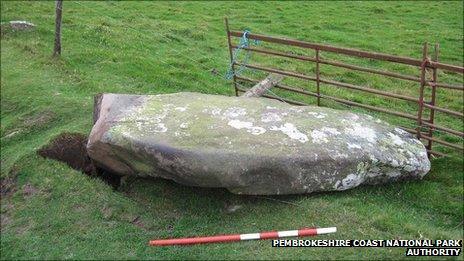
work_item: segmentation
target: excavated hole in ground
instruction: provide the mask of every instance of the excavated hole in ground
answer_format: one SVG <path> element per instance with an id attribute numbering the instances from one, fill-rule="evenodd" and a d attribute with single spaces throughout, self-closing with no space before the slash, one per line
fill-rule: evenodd
<path id="1" fill-rule="evenodd" d="M 86 147 L 88 136 L 78 133 L 72 133 L 64 132 L 59 135 L 48 144 L 37 151 L 40 156 L 63 162 L 72 168 L 81 172 L 89 176 L 99 178 L 109 185 L 116 189 L 120 184 L 121 177 L 95 166 L 88 155 Z"/>

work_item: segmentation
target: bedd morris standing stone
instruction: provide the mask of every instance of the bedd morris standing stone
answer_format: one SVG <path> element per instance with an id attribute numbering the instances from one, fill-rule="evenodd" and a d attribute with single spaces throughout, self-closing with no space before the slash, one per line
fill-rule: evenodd
<path id="1" fill-rule="evenodd" d="M 194 93 L 177 93 L 160 95 L 136 95 L 104 94 L 98 97 L 96 112 L 97 120 L 89 136 L 88 153 L 96 164 L 115 173 L 126 175 L 163 177 L 185 185 L 205 187 L 224 187 L 234 193 L 259 195 L 309 193 L 320 191 L 346 190 L 362 184 L 377 184 L 406 179 L 420 179 L 430 170 L 430 164 L 423 144 L 407 132 L 367 115 L 313 106 L 293 106 L 273 100 L 261 98 L 244 98 Z"/>

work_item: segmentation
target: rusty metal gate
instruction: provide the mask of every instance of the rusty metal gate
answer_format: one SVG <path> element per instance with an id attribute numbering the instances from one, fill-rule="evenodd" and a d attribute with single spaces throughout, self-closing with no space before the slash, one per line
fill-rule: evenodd
<path id="1" fill-rule="evenodd" d="M 436 43 L 432 57 L 429 57 L 428 44 L 424 44 L 422 51 L 422 58 L 418 59 L 332 46 L 257 34 L 247 33 L 247 38 L 272 44 L 305 49 L 310 49 L 314 52 L 314 56 L 296 54 L 292 52 L 275 50 L 270 48 L 260 48 L 249 46 L 245 47 L 236 45 L 236 40 L 244 35 L 244 31 L 231 31 L 226 18 L 226 27 L 231 59 L 231 71 L 235 71 L 237 66 L 269 73 L 274 73 L 315 83 L 315 91 L 310 91 L 305 88 L 279 84 L 274 87 L 277 89 L 314 97 L 316 105 L 321 106 L 321 98 L 347 105 L 388 114 L 414 122 L 414 127 L 401 127 L 407 131 L 414 134 L 425 143 L 429 155 L 443 156 L 447 155 L 434 149 L 434 143 L 455 150 L 462 155 L 464 134 L 463 130 L 439 125 L 435 121 L 437 112 L 456 118 L 463 123 L 464 117 L 462 110 L 462 98 L 459 111 L 452 110 L 436 104 L 439 87 L 448 90 L 453 93 L 445 95 L 456 95 L 463 98 L 464 90 L 462 84 L 454 84 L 442 83 L 438 81 L 438 70 L 448 73 L 460 75 L 461 81 L 464 71 L 464 67 L 438 62 L 439 47 Z M 415 97 L 328 79 L 321 77 L 321 65 L 328 65 L 355 71 L 365 72 L 394 78 L 405 81 L 417 83 L 417 96 Z M 379 107 L 355 101 L 332 96 L 321 93 L 321 84 L 329 85 L 368 93 L 385 97 L 397 99 L 415 104 L 415 111 L 402 112 L 389 108 Z M 279 69 L 254 63 L 236 61 L 233 57 L 233 51 L 238 48 L 261 55 L 283 58 L 315 63 L 314 75 L 309 75 L 296 71 Z M 322 58 L 323 52 L 358 58 L 364 58 L 416 67 L 420 75 L 410 75 L 360 66 Z M 263 79 L 256 79 L 233 73 L 233 79 L 236 95 L 247 90 L 239 82 L 256 83 Z M 263 95 L 266 97 L 297 105 L 307 105 L 307 102 L 301 102 L 272 95 Z M 434 137 L 434 132 L 438 132 L 454 136 L 452 142 Z M 426 100 L 424 94 L 427 90 L 430 94 L 430 99 Z"/>

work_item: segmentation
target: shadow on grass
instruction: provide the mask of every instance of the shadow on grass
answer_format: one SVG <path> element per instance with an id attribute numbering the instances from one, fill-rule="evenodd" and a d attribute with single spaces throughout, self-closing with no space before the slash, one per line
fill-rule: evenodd
<path id="1" fill-rule="evenodd" d="M 460 159 L 447 159 L 433 160 L 433 169 L 422 181 L 408 181 L 375 186 L 363 186 L 347 191 L 328 192 L 297 195 L 264 196 L 242 195 L 236 195 L 223 188 L 205 188 L 184 186 L 173 181 L 161 179 L 143 178 L 136 179 L 126 186 L 119 188 L 120 192 L 134 200 L 141 205 L 150 207 L 155 211 L 166 211 L 165 215 L 176 219 L 182 216 L 197 217 L 204 217 L 222 219 L 230 215 L 235 215 L 235 218 L 242 218 L 259 213 L 272 214 L 272 212 L 292 213 L 296 215 L 302 215 L 311 212 L 319 213 L 327 209 L 332 210 L 343 207 L 357 211 L 357 215 L 368 215 L 372 212 L 381 213 L 385 210 L 385 215 L 400 214 L 418 215 L 439 226 L 456 227 L 462 226 L 463 214 L 462 197 L 463 193 L 461 171 L 463 163 Z"/>
<path id="2" fill-rule="evenodd" d="M 389 215 L 420 215 L 434 224 L 440 226 L 462 226 L 463 199 L 462 176 L 463 163 L 461 159 L 453 158 L 444 158 L 432 160 L 432 171 L 421 181 L 408 181 L 372 186 L 363 186 L 347 191 L 328 192 L 299 195 L 259 196 L 234 194 L 223 188 L 206 188 L 185 186 L 169 180 L 150 178 L 142 178 L 122 179 L 118 176 L 104 171 L 94 167 L 86 152 L 87 137 L 80 134 L 64 133 L 56 138 L 48 145 L 42 148 L 38 152 L 41 156 L 64 162 L 73 168 L 92 177 L 101 179 L 119 193 L 135 201 L 138 206 L 146 209 L 160 219 L 164 219 L 168 222 L 174 223 L 186 216 L 188 220 L 207 219 L 211 222 L 220 223 L 228 219 L 246 219 L 251 216 L 259 216 L 276 217 L 278 212 L 296 215 L 326 215 L 324 211 L 335 213 L 339 209 L 355 211 L 357 215 L 367 216 L 376 212 L 381 224 L 383 219 L 389 221 Z"/>

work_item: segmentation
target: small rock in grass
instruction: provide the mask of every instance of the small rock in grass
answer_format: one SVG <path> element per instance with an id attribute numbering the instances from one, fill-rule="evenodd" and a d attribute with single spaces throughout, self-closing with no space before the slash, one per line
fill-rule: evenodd
<path id="1" fill-rule="evenodd" d="M 242 206 L 240 205 L 230 205 L 228 207 L 227 205 L 225 212 L 231 214 L 229 213 L 233 213 L 242 208 Z"/>
<path id="2" fill-rule="evenodd" d="M 10 28 L 17 31 L 33 29 L 36 25 L 30 22 L 24 21 L 11 21 L 8 23 Z"/>

